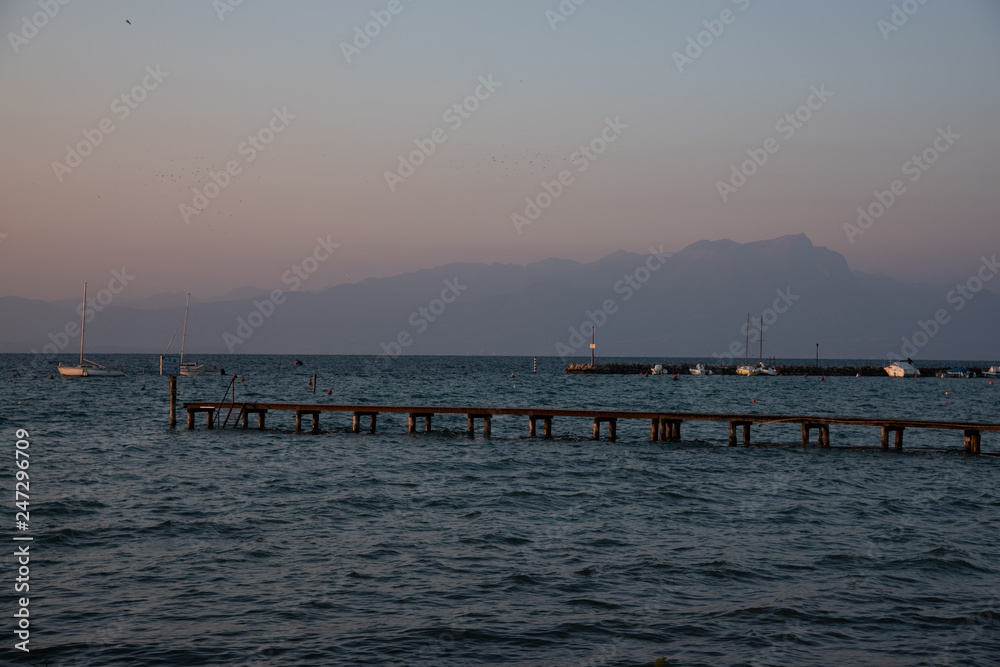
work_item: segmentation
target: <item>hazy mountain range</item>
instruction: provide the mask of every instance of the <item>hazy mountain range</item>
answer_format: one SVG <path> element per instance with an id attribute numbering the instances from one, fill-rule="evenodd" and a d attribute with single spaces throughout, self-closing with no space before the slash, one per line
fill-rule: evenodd
<path id="1" fill-rule="evenodd" d="M 815 245 L 803 234 L 744 244 L 727 241 L 699 241 L 670 256 L 617 252 L 592 263 L 550 259 L 528 265 L 458 263 L 408 274 L 341 285 L 318 292 L 286 291 L 270 302 L 271 290 L 243 288 L 217 300 L 191 303 L 185 353 L 365 354 L 399 351 L 405 354 L 589 355 L 590 331 L 583 323 L 596 320 L 597 355 L 602 356 L 710 356 L 730 352 L 742 359 L 747 315 L 765 318 L 764 356 L 811 359 L 819 342 L 822 357 L 883 359 L 891 352 L 919 359 L 1000 359 L 1000 296 L 972 282 L 962 291 L 906 285 L 884 276 L 853 272 L 841 254 Z M 86 339 L 87 352 L 163 352 L 183 316 L 184 294 L 164 294 L 129 301 L 127 287 L 105 307 L 95 301 Z M 0 299 L 0 352 L 59 351 L 70 361 L 78 351 L 79 301 L 48 302 L 5 296 Z M 989 255 L 978 271 L 980 278 L 997 273 Z M 760 345 L 752 333 L 749 356 L 756 357 Z M 171 352 L 179 351 L 181 334 L 178 330 Z M 286 283 L 270 288 L 289 290 Z"/>

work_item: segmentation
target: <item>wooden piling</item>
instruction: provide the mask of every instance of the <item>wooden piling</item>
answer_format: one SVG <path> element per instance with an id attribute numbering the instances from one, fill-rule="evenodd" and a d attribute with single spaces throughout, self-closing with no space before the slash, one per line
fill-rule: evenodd
<path id="1" fill-rule="evenodd" d="M 301 419 L 302 415 L 301 411 L 295 411 L 294 430 L 296 432 L 301 432 Z"/>
<path id="2" fill-rule="evenodd" d="M 206 410 L 207 420 L 207 429 L 214 429 L 214 410 L 210 409 L 211 410 Z"/>
<path id="3" fill-rule="evenodd" d="M 176 376 L 168 376 L 169 380 L 170 409 L 169 416 L 169 428 L 174 429 L 176 425 Z"/>
<path id="4" fill-rule="evenodd" d="M 967 454 L 976 455 L 980 454 L 981 434 L 979 430 L 967 429 L 964 433 L 964 449 Z"/>
<path id="5" fill-rule="evenodd" d="M 536 419 L 533 415 L 529 415 L 529 439 L 532 439 L 536 437 Z"/>
<path id="6" fill-rule="evenodd" d="M 650 427 L 650 440 L 654 442 L 659 440 L 659 419 L 652 419 Z"/>
<path id="7" fill-rule="evenodd" d="M 593 435 L 592 440 L 600 440 L 600 420 L 595 417 L 593 425 Z"/>
<path id="8" fill-rule="evenodd" d="M 543 417 L 543 437 L 547 439 L 552 437 L 552 417 L 548 416 Z"/>

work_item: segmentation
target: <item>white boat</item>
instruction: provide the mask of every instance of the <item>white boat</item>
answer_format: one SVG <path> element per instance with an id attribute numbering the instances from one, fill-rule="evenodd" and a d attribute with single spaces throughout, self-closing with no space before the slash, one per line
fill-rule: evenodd
<path id="1" fill-rule="evenodd" d="M 754 367 L 756 371 L 755 375 L 763 375 L 774 376 L 778 375 L 777 370 L 773 367 L 768 367 L 761 361 Z"/>
<path id="2" fill-rule="evenodd" d="M 983 372 L 983 377 L 1000 377 L 1000 366 L 991 366 L 988 370 Z"/>
<path id="3" fill-rule="evenodd" d="M 653 375 L 664 375 L 664 369 L 661 364 L 655 364 L 649 372 Z"/>
<path id="4" fill-rule="evenodd" d="M 897 361 L 883 368 L 890 377 L 919 377 L 920 373 L 918 369 L 913 366 L 909 361 Z"/>
<path id="5" fill-rule="evenodd" d="M 778 374 L 775 368 L 766 366 L 763 361 L 762 355 L 763 347 L 763 315 L 761 315 L 760 324 L 760 339 L 759 360 L 756 366 L 756 375 L 776 376 Z"/>
<path id="6" fill-rule="evenodd" d="M 81 339 L 79 363 L 77 366 L 64 366 L 59 362 L 58 369 L 61 376 L 68 377 L 120 377 L 125 375 L 120 369 L 109 368 L 83 358 L 86 317 L 86 298 L 87 284 L 85 281 L 83 301 L 81 332 Z"/>
<path id="7" fill-rule="evenodd" d="M 224 371 L 212 366 L 208 366 L 194 362 L 184 362 L 184 347 L 186 336 L 186 329 L 190 297 L 188 292 L 185 309 L 180 358 L 180 368 L 179 373 L 184 376 L 203 375 L 221 375 Z"/>
<path id="8" fill-rule="evenodd" d="M 746 376 L 754 376 L 758 374 L 758 369 L 754 366 L 746 364 L 738 367 L 737 370 L 737 375 Z"/>
<path id="9" fill-rule="evenodd" d="M 707 376 L 713 374 L 711 370 L 707 369 L 704 364 L 698 363 L 696 366 L 689 368 L 689 373 L 693 375 Z"/>

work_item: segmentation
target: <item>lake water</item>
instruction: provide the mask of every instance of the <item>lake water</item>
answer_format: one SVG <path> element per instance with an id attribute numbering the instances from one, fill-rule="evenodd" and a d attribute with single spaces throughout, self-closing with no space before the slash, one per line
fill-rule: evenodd
<path id="1" fill-rule="evenodd" d="M 727 447 L 727 424 L 685 422 L 682 442 L 651 443 L 648 422 L 618 422 L 618 442 L 591 441 L 592 421 L 555 418 L 552 439 L 528 439 L 527 417 L 495 416 L 492 440 L 466 438 L 466 416 L 436 416 L 433 433 L 406 434 L 406 416 L 382 414 L 375 434 L 350 432 L 350 414 L 322 413 L 321 434 L 293 433 L 293 413 L 269 413 L 267 430 L 205 430 L 203 415 L 194 431 L 167 428 L 168 387 L 152 355 L 104 355 L 94 360 L 123 365 L 126 378 L 59 378 L 52 360 L 28 355 L 0 355 L 0 423 L 6 444 L 5 486 L 14 495 L 16 428 L 30 433 L 30 529 L 15 531 L 13 503 L 8 503 L 7 537 L 31 536 L 30 655 L 13 650 L 16 600 L 9 588 L 5 661 L 43 665 L 350 665 L 650 665 L 661 656 L 671 665 L 1000 665 L 1000 456 L 965 457 L 960 431 L 907 431 L 904 452 L 880 451 L 878 428 L 831 427 L 833 448 Z M 237 400 L 821 414 L 998 422 L 1000 381 L 947 379 L 670 377 L 564 375 L 560 359 L 540 358 L 534 375 L 531 358 L 307 356 L 297 368 L 289 356 L 198 357 L 238 374 Z M 229 377 L 179 377 L 179 400 L 222 400 Z M 754 441 L 796 443 L 800 436 L 796 425 L 754 426 Z M 982 452 L 1000 453 L 1000 433 L 983 433 Z M 3 570 L 12 587 L 17 565 L 9 555 Z M 319 378 L 316 395 L 306 383 L 315 371 Z"/>

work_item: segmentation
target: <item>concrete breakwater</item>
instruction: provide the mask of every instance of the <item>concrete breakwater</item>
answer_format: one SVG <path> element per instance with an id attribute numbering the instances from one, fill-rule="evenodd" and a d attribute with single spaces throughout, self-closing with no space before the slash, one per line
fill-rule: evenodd
<path id="1" fill-rule="evenodd" d="M 838 376 L 889 377 L 882 366 L 826 366 L 804 365 L 773 365 L 779 375 L 788 376 L 816 375 L 821 376 Z M 564 372 L 574 374 L 642 374 L 650 372 L 655 363 L 607 363 L 593 365 L 583 363 L 569 365 Z M 663 375 L 690 375 L 689 370 L 694 364 L 663 364 Z M 713 375 L 737 375 L 737 365 L 706 365 Z M 934 378 L 937 372 L 944 371 L 955 366 L 946 367 L 918 367 L 922 378 Z M 969 367 L 980 379 L 988 368 Z"/>

